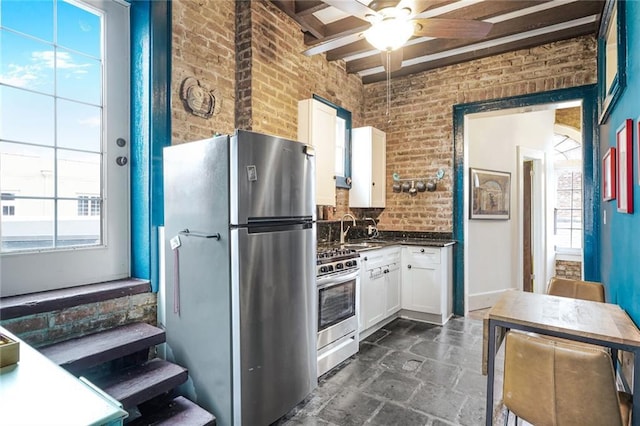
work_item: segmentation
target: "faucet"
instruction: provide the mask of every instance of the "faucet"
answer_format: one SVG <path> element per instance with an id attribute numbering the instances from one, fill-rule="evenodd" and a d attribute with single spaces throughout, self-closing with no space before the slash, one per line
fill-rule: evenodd
<path id="1" fill-rule="evenodd" d="M 345 242 L 345 238 L 351 226 L 347 226 L 347 230 L 344 230 L 344 219 L 348 217 L 352 218 L 352 225 L 356 227 L 356 221 L 354 217 L 350 214 L 348 213 L 344 215 L 343 215 L 341 219 L 341 226 L 340 243 L 342 246 Z"/>
<path id="2" fill-rule="evenodd" d="M 365 221 L 369 220 L 374 224 L 372 225 L 368 225 L 367 228 L 367 235 L 372 238 L 376 238 L 378 235 L 377 225 L 376 221 L 372 218 L 371 217 L 367 217 L 364 219 Z"/>

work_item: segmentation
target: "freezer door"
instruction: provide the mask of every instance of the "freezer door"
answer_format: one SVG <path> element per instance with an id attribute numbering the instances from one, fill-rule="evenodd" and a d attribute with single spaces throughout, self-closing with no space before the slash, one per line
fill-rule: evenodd
<path id="1" fill-rule="evenodd" d="M 241 388 L 234 391 L 241 393 L 241 424 L 246 425 L 270 424 L 293 408 L 317 386 L 316 320 L 317 310 L 315 275 L 315 224 L 308 224 L 275 231 L 251 233 L 245 228 L 232 230 L 232 299 L 237 300 L 239 308 L 233 312 L 235 326 L 239 329 L 239 333 L 234 333 L 234 346 L 239 345 L 239 361 L 234 372 L 234 376 L 240 375 Z"/>
<path id="2" fill-rule="evenodd" d="M 312 147 L 298 142 L 252 132 L 238 130 L 230 139 L 230 212 L 232 225 L 243 225 L 248 223 L 250 218 L 284 218 L 315 217 L 315 160 Z"/>

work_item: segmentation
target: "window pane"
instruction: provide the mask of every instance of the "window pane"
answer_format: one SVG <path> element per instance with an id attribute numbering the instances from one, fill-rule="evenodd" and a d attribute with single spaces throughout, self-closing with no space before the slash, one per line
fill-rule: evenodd
<path id="1" fill-rule="evenodd" d="M 60 247 L 99 244 L 100 240 L 100 215 L 78 215 L 78 201 L 74 200 L 60 200 L 58 203 L 58 238 L 56 245 Z"/>
<path id="2" fill-rule="evenodd" d="M 15 199 L 14 203 L 15 207 L 15 215 L 11 216 L 1 216 L 2 234 L 2 251 L 14 251 L 53 248 L 54 220 L 54 200 Z M 1 199 L 0 204 L 5 203 Z"/>
<path id="3" fill-rule="evenodd" d="M 346 126 L 346 122 L 342 117 L 337 117 L 336 122 L 336 143 L 335 148 L 336 152 L 335 159 L 335 176 L 345 176 L 345 162 Z"/>
<path id="4" fill-rule="evenodd" d="M 556 204 L 558 209 L 565 209 L 570 208 L 572 207 L 571 202 L 571 198 L 572 192 L 570 191 L 566 191 L 558 190 L 556 196 L 557 200 Z"/>
<path id="5" fill-rule="evenodd" d="M 573 188 L 577 190 L 582 188 L 582 173 L 576 172 L 574 173 L 573 174 Z"/>
<path id="6" fill-rule="evenodd" d="M 50 148 L 23 145 L 4 142 L 0 142 L 0 181 L 4 189 L 20 189 L 19 196 L 29 196 L 54 197 L 54 179 L 53 175 L 54 167 L 54 150 Z"/>
<path id="7" fill-rule="evenodd" d="M 99 16 L 95 14 L 69 3 L 60 1 L 58 2 L 57 17 L 58 25 L 57 44 L 68 48 L 97 58 L 101 58 L 101 20 Z"/>
<path id="8" fill-rule="evenodd" d="M 571 212 L 568 210 L 562 210 L 558 209 L 556 212 L 556 228 L 559 229 L 567 229 L 571 227 Z"/>
<path id="9" fill-rule="evenodd" d="M 64 100 L 57 100 L 57 147 L 72 148 L 100 152 L 101 148 L 101 108 Z"/>
<path id="10" fill-rule="evenodd" d="M 101 104 L 101 65 L 100 61 L 62 49 L 57 49 L 56 60 L 56 87 L 58 96 L 92 104 L 97 105 Z"/>
<path id="11" fill-rule="evenodd" d="M 71 197 L 75 198 L 83 195 L 90 194 L 99 196 L 100 192 L 101 155 L 59 149 L 58 152 L 58 197 Z"/>
<path id="12" fill-rule="evenodd" d="M 54 55 L 52 45 L 24 37 L 1 29 L 0 34 L 0 75 L 0 82 L 17 87 L 21 87 L 53 95 L 54 80 L 53 75 L 53 59 Z"/>
<path id="13" fill-rule="evenodd" d="M 576 210 L 572 211 L 572 228 L 575 229 L 581 229 L 582 227 L 582 212 L 579 210 Z"/>
<path id="14" fill-rule="evenodd" d="M 572 233 L 572 239 L 571 243 L 572 243 L 571 247 L 574 248 L 582 248 L 582 233 L 578 230 L 574 230 Z"/>
<path id="15" fill-rule="evenodd" d="M 577 191 L 573 191 L 572 198 L 572 203 L 574 204 L 571 206 L 575 209 L 581 209 L 582 205 L 582 192 L 579 190 L 575 190 Z"/>
<path id="16" fill-rule="evenodd" d="M 0 85 L 0 139 L 45 145 L 53 145 L 54 126 L 53 98 L 49 96 L 36 94 L 19 89 L 15 89 Z"/>
<path id="17" fill-rule="evenodd" d="M 0 2 L 0 24 L 4 27 L 10 28 L 41 39 L 51 42 L 53 41 L 53 0 L 39 0 L 37 1 L 4 1 Z"/>
<path id="18" fill-rule="evenodd" d="M 556 233 L 555 239 L 556 243 L 556 247 L 560 247 L 567 248 L 572 247 L 570 246 L 571 240 L 571 235 L 570 237 L 571 231 L 568 229 L 558 229 Z"/>

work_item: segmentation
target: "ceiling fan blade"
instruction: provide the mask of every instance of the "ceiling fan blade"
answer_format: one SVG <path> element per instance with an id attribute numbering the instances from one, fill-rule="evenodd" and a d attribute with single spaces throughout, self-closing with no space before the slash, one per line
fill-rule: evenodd
<path id="1" fill-rule="evenodd" d="M 463 39 L 470 38 L 481 38 L 487 35 L 494 24 L 481 21 L 437 18 L 415 19 L 416 27 L 414 31 L 414 36 L 441 38 Z"/>
<path id="2" fill-rule="evenodd" d="M 377 15 L 377 12 L 356 0 L 322 0 L 327 4 L 336 8 L 348 14 L 359 18 L 365 20 L 370 21 L 369 16 L 373 15 L 373 16 Z"/>
<path id="3" fill-rule="evenodd" d="M 400 48 L 393 51 L 382 51 L 381 56 L 382 64 L 386 71 L 393 72 L 400 70 L 402 68 L 403 54 L 403 50 L 404 49 Z"/>

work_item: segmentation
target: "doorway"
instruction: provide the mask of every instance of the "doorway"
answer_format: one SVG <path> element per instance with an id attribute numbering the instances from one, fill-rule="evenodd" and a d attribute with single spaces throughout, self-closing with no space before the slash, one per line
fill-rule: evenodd
<path id="1" fill-rule="evenodd" d="M 469 240 L 470 225 L 468 218 L 468 170 L 469 166 L 480 167 L 476 164 L 470 164 L 468 156 L 468 116 L 475 113 L 486 112 L 498 113 L 502 110 L 524 108 L 531 109 L 545 105 L 576 101 L 582 105 L 582 132 L 584 137 L 582 150 L 586 153 L 583 163 L 583 189 L 584 197 L 582 201 L 584 210 L 583 237 L 584 279 L 599 280 L 599 265 L 598 258 L 599 236 L 598 223 L 599 199 L 595 197 L 599 175 L 597 167 L 600 160 L 592 154 L 598 152 L 597 141 L 594 136 L 596 119 L 595 101 L 596 97 L 595 85 L 590 85 L 498 100 L 459 105 L 454 106 L 454 239 L 458 242 L 454 256 L 454 312 L 459 315 L 465 315 L 469 309 L 469 244 L 473 241 Z M 515 257 L 514 254 L 523 250 L 516 241 L 516 246 L 511 246 L 512 259 L 499 259 L 501 263 L 499 267 L 494 269 L 504 272 L 503 262 L 523 263 L 523 256 Z M 521 287 L 524 281 L 518 279 L 516 270 L 521 269 L 511 264 L 511 272 L 504 277 L 512 288 Z M 512 217 L 511 227 L 502 224 L 503 228 L 509 228 L 509 232 L 517 233 L 516 219 Z M 553 270 L 545 255 L 542 263 L 548 272 Z M 552 222 L 548 220 L 543 227 L 548 235 Z M 534 263 L 534 290 L 536 290 L 535 279 L 535 266 L 536 252 L 534 247 L 533 253 Z M 487 225 L 496 228 L 501 226 L 494 222 Z M 549 253 L 549 240 L 543 248 Z M 550 217 L 549 213 L 545 207 L 545 216 Z M 534 222 L 534 234 L 538 232 Z M 539 281 L 547 281 L 545 276 Z M 506 246 L 513 243 L 505 241 Z"/>

